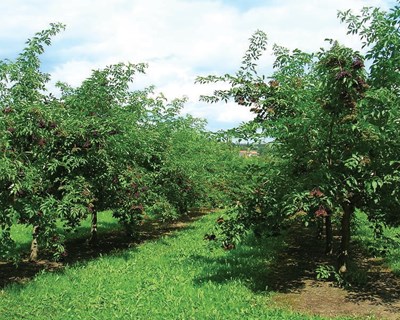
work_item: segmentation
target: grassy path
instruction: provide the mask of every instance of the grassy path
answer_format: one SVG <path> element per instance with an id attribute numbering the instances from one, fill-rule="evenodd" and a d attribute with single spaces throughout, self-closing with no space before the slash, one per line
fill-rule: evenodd
<path id="1" fill-rule="evenodd" d="M 22 284 L 15 283 L 7 286 L 0 292 L 0 319 L 191 319 L 293 319 L 328 319 L 321 317 L 302 314 L 288 309 L 328 316 L 343 315 L 334 319 L 355 319 L 348 316 L 357 313 L 361 319 L 376 319 L 368 316 L 376 313 L 379 320 L 384 314 L 396 320 L 396 311 L 387 310 L 389 306 L 395 306 L 396 301 L 388 302 L 377 291 L 375 299 L 379 304 L 371 303 L 369 296 L 373 291 L 364 295 L 365 290 L 351 292 L 330 286 L 326 283 L 316 282 L 313 271 L 318 263 L 323 263 L 326 258 L 318 252 L 321 248 L 309 234 L 299 229 L 292 230 L 286 238 L 282 236 L 259 240 L 253 239 L 231 251 L 225 251 L 218 247 L 214 241 L 203 240 L 205 234 L 211 231 L 218 214 L 208 214 L 195 221 L 189 219 L 168 226 L 148 225 L 141 229 L 139 245 L 133 245 L 122 239 L 117 231 L 104 237 L 98 250 L 92 252 L 85 242 L 85 237 L 78 237 L 70 243 L 70 254 L 63 268 L 54 268 L 54 272 L 39 272 L 34 279 Z"/>
<path id="2" fill-rule="evenodd" d="M 16 284 L 6 287 L 0 294 L 0 319 L 318 319 L 269 308 L 269 295 L 263 293 L 269 264 L 282 244 L 281 239 L 255 246 L 250 243 L 235 250 L 229 252 L 214 248 L 212 242 L 204 241 L 203 237 L 210 229 L 216 218 L 215 213 L 206 216 L 190 225 L 183 231 L 167 235 L 133 248 L 85 262 L 78 263 L 59 271 L 42 273 L 26 284 Z"/>

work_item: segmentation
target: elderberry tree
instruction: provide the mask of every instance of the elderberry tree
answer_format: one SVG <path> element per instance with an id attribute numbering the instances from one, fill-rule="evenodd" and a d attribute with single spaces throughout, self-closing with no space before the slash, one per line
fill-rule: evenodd
<path id="1" fill-rule="evenodd" d="M 299 50 L 290 51 L 275 45 L 273 49 L 275 60 L 273 73 L 268 77 L 257 74 L 256 63 L 268 45 L 265 32 L 258 31 L 253 35 L 239 71 L 232 75 L 200 77 L 196 80 L 201 83 L 226 82 L 232 86 L 228 89 L 215 91 L 214 95 L 201 97 L 205 101 L 214 102 L 233 98 L 238 104 L 250 107 L 265 135 L 273 139 L 270 150 L 271 158 L 266 166 L 258 168 L 265 173 L 250 175 L 256 180 L 232 211 L 230 220 L 222 227 L 230 237 L 249 228 L 270 232 L 278 226 L 291 221 L 294 216 L 325 219 L 327 234 L 327 252 L 332 253 L 332 219 L 340 221 L 341 243 L 338 255 L 338 268 L 342 273 L 347 271 L 352 220 L 356 209 L 362 209 L 375 224 L 399 223 L 398 208 L 400 203 L 399 184 L 399 121 L 400 117 L 399 102 L 399 7 L 395 6 L 389 13 L 376 8 L 364 9 L 359 17 L 349 11 L 339 13 L 340 18 L 349 24 L 349 33 L 360 34 L 368 53 L 365 56 L 332 40 L 328 40 L 330 47 L 315 53 L 306 53 Z M 372 65 L 368 70 L 365 65 Z"/>
<path id="2" fill-rule="evenodd" d="M 225 145 L 217 142 L 215 137 L 205 131 L 205 121 L 180 115 L 185 99 L 177 99 L 169 102 L 162 94 L 156 95 L 153 87 L 140 90 L 132 90 L 132 80 L 137 73 L 144 73 L 146 64 L 119 63 L 95 71 L 79 86 L 74 88 L 64 83 L 57 83 L 62 94 L 57 98 L 45 89 L 50 77 L 40 71 L 40 56 L 53 37 L 65 27 L 61 24 L 51 24 L 49 29 L 38 33 L 27 42 L 27 46 L 15 61 L 5 60 L 0 63 L 0 258 L 17 257 L 11 230 L 14 225 L 21 224 L 32 228 L 31 261 L 38 259 L 39 247 L 52 250 L 57 258 L 66 253 L 64 246 L 65 234 L 79 226 L 84 219 L 91 217 L 92 222 L 90 244 L 97 244 L 97 212 L 107 210 L 121 222 L 129 236 L 134 236 L 146 217 L 165 220 L 187 214 L 191 207 L 202 205 L 219 205 L 225 201 L 224 188 L 234 171 L 226 163 L 234 158 L 235 152 Z"/>

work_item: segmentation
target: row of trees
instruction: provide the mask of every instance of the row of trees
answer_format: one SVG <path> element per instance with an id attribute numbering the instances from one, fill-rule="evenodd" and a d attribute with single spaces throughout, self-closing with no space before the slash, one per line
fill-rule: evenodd
<path id="1" fill-rule="evenodd" d="M 0 62 L 0 229 L 0 257 L 13 256 L 12 226 L 19 223 L 31 226 L 33 231 L 31 259 L 37 259 L 37 246 L 52 247 L 58 255 L 63 252 L 63 231 L 56 227 L 61 221 L 65 229 L 74 229 L 89 215 L 92 219 L 91 242 L 96 243 L 97 227 L 97 212 L 108 210 L 124 225 L 128 234 L 133 235 L 145 215 L 166 219 L 180 216 L 196 205 L 218 206 L 234 199 L 229 218 L 217 220 L 226 237 L 225 247 L 232 247 L 232 243 L 250 228 L 259 233 L 273 234 L 296 217 L 306 220 L 324 219 L 325 223 L 327 253 L 333 254 L 332 230 L 335 225 L 341 230 L 341 243 L 338 252 L 339 270 L 346 273 L 352 222 L 357 209 L 363 210 L 374 224 L 378 235 L 384 224 L 399 225 L 400 186 L 400 96 L 400 40 L 399 27 L 400 8 L 396 6 L 388 12 L 375 8 L 365 8 L 358 16 L 349 11 L 339 13 L 339 18 L 348 25 L 349 32 L 360 36 L 366 51 L 364 55 L 329 39 L 330 48 L 313 53 L 273 46 L 275 60 L 273 72 L 269 77 L 257 74 L 257 61 L 268 46 L 265 32 L 257 31 L 252 37 L 240 69 L 233 75 L 198 77 L 200 83 L 228 82 L 231 88 L 201 98 L 209 102 L 233 99 L 239 104 L 250 108 L 256 119 L 234 130 L 217 134 L 207 133 L 201 120 L 179 114 L 185 100 L 167 101 L 162 95 L 156 96 L 152 89 L 131 90 L 133 76 L 146 70 L 145 64 L 117 64 L 95 72 L 76 89 L 58 82 L 61 94 L 58 98 L 45 91 L 50 76 L 41 72 L 39 56 L 54 36 L 65 27 L 56 23 L 27 42 L 26 48 L 15 61 Z M 241 140 L 260 142 L 272 140 L 263 150 L 263 161 L 243 161 L 231 147 L 232 137 Z"/>
<path id="2" fill-rule="evenodd" d="M 128 235 L 133 235 L 145 215 L 161 219 L 175 218 L 186 213 L 191 207 L 203 205 L 216 206 L 227 200 L 223 192 L 233 171 L 230 167 L 237 161 L 237 154 L 228 145 L 220 143 L 204 129 L 204 121 L 179 114 L 185 99 L 168 102 L 162 95 L 155 96 L 152 87 L 142 90 L 131 90 L 134 74 L 145 72 L 146 64 L 117 64 L 96 71 L 76 89 L 62 82 L 57 84 L 62 94 L 56 97 L 45 89 L 50 77 L 40 70 L 40 56 L 53 37 L 65 27 L 61 24 L 52 24 L 49 29 L 41 32 L 27 42 L 27 46 L 15 61 L 0 61 L 0 257 L 7 258 L 15 255 L 11 229 L 16 223 L 31 226 L 33 236 L 30 259 L 35 261 L 38 257 L 38 246 L 52 249 L 56 256 L 63 253 L 64 230 L 72 230 L 90 215 L 92 222 L 90 243 L 97 243 L 97 215 L 99 211 L 109 210 L 124 225 Z"/>
<path id="3" fill-rule="evenodd" d="M 203 96 L 203 100 L 210 102 L 234 100 L 239 104 L 250 108 L 256 119 L 246 127 L 260 127 L 264 136 L 274 139 L 270 144 L 268 162 L 253 169 L 248 177 L 250 188 L 237 199 L 241 202 L 231 212 L 230 218 L 223 223 L 222 228 L 230 241 L 246 230 L 253 229 L 257 231 L 272 232 L 295 217 L 301 217 L 306 220 L 320 218 L 325 220 L 327 254 L 332 252 L 332 222 L 337 223 L 341 233 L 341 243 L 338 252 L 340 273 L 346 272 L 352 223 L 356 208 L 364 211 L 375 225 L 377 235 L 385 224 L 399 225 L 400 221 L 400 115 L 400 7 L 396 6 L 388 12 L 375 8 L 364 8 L 359 16 L 350 11 L 339 12 L 338 17 L 348 25 L 349 33 L 359 35 L 366 52 L 365 56 L 332 40 L 328 40 L 329 48 L 313 53 L 307 53 L 297 49 L 292 51 L 274 44 L 273 51 L 275 58 L 273 73 L 267 77 L 257 73 L 257 61 L 267 47 L 267 36 L 263 31 L 257 31 L 250 40 L 250 46 L 243 59 L 242 67 L 233 75 L 198 77 L 198 83 L 229 82 L 230 88 L 226 90 L 217 90 L 213 96 Z"/>

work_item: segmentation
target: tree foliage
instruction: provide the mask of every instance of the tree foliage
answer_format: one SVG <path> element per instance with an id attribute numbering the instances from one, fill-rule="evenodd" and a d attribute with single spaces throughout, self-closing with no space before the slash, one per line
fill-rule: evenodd
<path id="1" fill-rule="evenodd" d="M 203 101 L 213 102 L 233 99 L 239 104 L 250 108 L 264 135 L 273 139 L 270 150 L 271 158 L 266 166 L 258 168 L 263 174 L 252 171 L 249 178 L 257 179 L 257 184 L 252 182 L 224 228 L 230 236 L 232 230 L 242 225 L 242 231 L 251 228 L 271 232 L 279 225 L 290 223 L 295 216 L 313 220 L 324 217 L 329 229 L 332 218 L 340 222 L 342 238 L 339 253 L 339 270 L 345 273 L 349 247 L 351 222 L 356 208 L 363 210 L 376 225 L 400 223 L 398 209 L 400 204 L 399 183 L 399 121 L 400 117 L 399 100 L 399 7 L 395 6 L 389 13 L 376 8 L 364 8 L 360 15 L 354 15 L 351 11 L 339 12 L 340 19 L 348 24 L 349 33 L 359 34 L 367 51 L 365 55 L 343 46 L 336 41 L 328 40 L 329 47 L 314 53 L 307 53 L 297 49 L 292 51 L 277 45 L 273 46 L 274 61 L 272 74 L 267 77 L 257 73 L 256 63 L 267 46 L 267 35 L 259 30 L 250 39 L 250 45 L 239 70 L 233 75 L 198 77 L 197 81 L 201 83 L 229 82 L 231 88 L 221 91 L 215 91 L 213 96 L 202 96 Z M 327 242 L 327 251 L 331 252 L 332 246 Z"/>
<path id="2" fill-rule="evenodd" d="M 15 61 L 7 60 L 0 62 L 0 211 L 0 257 L 15 256 L 11 227 L 16 224 L 31 226 L 33 231 L 31 260 L 38 259 L 38 247 L 53 249 L 57 258 L 64 253 L 64 230 L 74 230 L 83 220 L 90 216 L 92 220 L 92 244 L 97 240 L 97 212 L 108 210 L 124 225 L 128 234 L 132 237 L 146 216 L 163 219 L 175 218 L 188 212 L 192 206 L 221 204 L 225 199 L 219 184 L 224 179 L 226 170 L 219 160 L 231 159 L 233 150 L 219 142 L 204 130 L 204 121 L 180 114 L 185 99 L 167 100 L 162 94 L 156 95 L 153 87 L 140 90 L 132 90 L 132 81 L 137 73 L 145 73 L 146 64 L 119 63 L 95 71 L 79 86 L 75 88 L 65 83 L 56 83 L 61 92 L 57 98 L 45 89 L 50 77 L 40 71 L 40 56 L 53 37 L 65 27 L 61 24 L 51 24 L 49 29 L 38 33 L 27 42 L 27 46 Z M 222 179 L 217 181 L 212 177 L 217 175 Z"/>

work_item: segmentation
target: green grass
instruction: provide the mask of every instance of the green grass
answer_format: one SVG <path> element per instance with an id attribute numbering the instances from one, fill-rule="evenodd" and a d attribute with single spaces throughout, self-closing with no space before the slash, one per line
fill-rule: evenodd
<path id="1" fill-rule="evenodd" d="M 356 226 L 357 224 L 355 239 L 357 241 L 372 255 L 379 257 L 383 256 L 386 264 L 395 274 L 400 275 L 400 227 L 395 228 L 393 227 L 385 227 L 383 230 L 383 238 L 374 238 L 374 234 L 372 224 L 368 220 L 366 215 L 361 212 L 357 212 L 356 219 L 357 217 Z"/>
<path id="2" fill-rule="evenodd" d="M 18 253 L 28 252 L 29 250 L 32 238 L 32 228 L 25 225 L 18 224 L 11 226 L 11 235 L 16 244 L 16 249 Z M 86 220 L 83 220 L 81 226 L 77 227 L 71 232 L 65 232 L 61 222 L 58 225 L 60 233 L 65 233 L 65 240 L 71 240 L 81 238 L 90 238 L 90 231 L 91 221 L 89 216 Z M 98 213 L 98 233 L 99 235 L 110 230 L 115 229 L 121 228 L 121 227 L 117 220 L 113 218 L 111 212 L 107 211 Z"/>
<path id="3" fill-rule="evenodd" d="M 267 239 L 261 243 L 257 243 L 253 240 L 232 251 L 226 251 L 213 247 L 212 242 L 204 241 L 202 236 L 210 230 L 216 218 L 216 215 L 208 215 L 191 225 L 185 230 L 119 253 L 67 267 L 62 271 L 55 273 L 42 273 L 29 283 L 11 285 L 0 292 L 0 319 L 293 319 L 323 319 L 319 317 L 311 317 L 273 308 L 270 301 L 271 294 L 265 291 L 265 278 L 277 252 L 285 244 L 281 238 Z"/>

